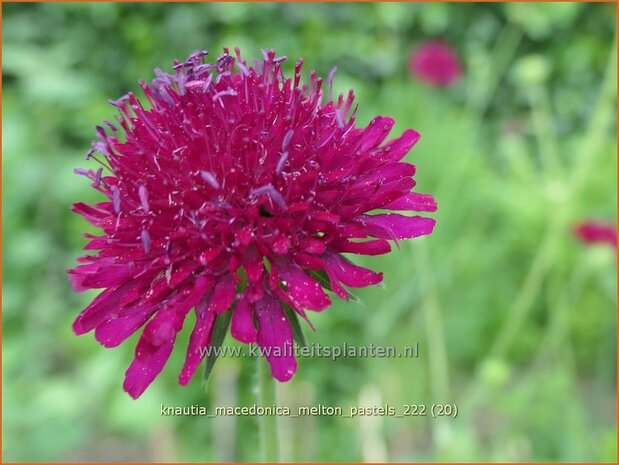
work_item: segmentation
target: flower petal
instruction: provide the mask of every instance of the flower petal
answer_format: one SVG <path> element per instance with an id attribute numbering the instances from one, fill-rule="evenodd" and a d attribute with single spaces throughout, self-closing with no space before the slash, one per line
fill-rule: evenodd
<path id="1" fill-rule="evenodd" d="M 109 348 L 118 346 L 145 324 L 148 319 L 156 310 L 156 306 L 137 307 L 125 308 L 119 312 L 118 316 L 113 317 L 99 324 L 95 329 L 95 338 L 105 347 Z"/>
<path id="2" fill-rule="evenodd" d="M 392 128 L 395 123 L 394 119 L 390 117 L 376 116 L 369 124 L 364 131 L 358 150 L 361 153 L 374 149 L 387 137 Z"/>
<path id="3" fill-rule="evenodd" d="M 410 217 L 398 214 L 388 213 L 389 214 L 363 215 L 359 217 L 365 226 L 366 232 L 370 235 L 382 239 L 390 239 L 395 240 L 412 238 L 430 234 L 435 226 L 435 219 L 417 216 Z"/>
<path id="4" fill-rule="evenodd" d="M 411 192 L 390 203 L 384 207 L 385 209 L 407 211 L 417 211 L 434 212 L 438 209 L 436 202 L 432 196 L 428 194 L 424 194 Z"/>
<path id="5" fill-rule="evenodd" d="M 135 358 L 125 373 L 124 390 L 135 399 L 139 397 L 161 371 L 170 356 L 179 327 L 177 316 L 173 311 L 168 310 L 159 312 L 147 325 L 136 347 Z"/>
<path id="6" fill-rule="evenodd" d="M 421 136 L 419 133 L 412 129 L 406 129 L 400 137 L 391 141 L 384 146 L 383 150 L 389 161 L 396 162 L 402 159 L 419 140 Z"/>
<path id="7" fill-rule="evenodd" d="M 331 302 L 328 296 L 323 290 L 321 285 L 315 280 L 306 274 L 302 269 L 295 265 L 291 264 L 287 265 L 277 265 L 276 268 L 283 283 L 287 290 L 287 293 L 295 307 L 318 311 L 323 310 L 329 306 Z"/>
<path id="8" fill-rule="evenodd" d="M 187 350 L 185 362 L 183 366 L 178 380 L 181 385 L 186 385 L 192 378 L 198 366 L 204 357 L 206 348 L 210 345 L 213 325 L 217 317 L 216 313 L 207 309 L 204 304 L 197 309 L 198 317 L 194 328 L 192 332 Z"/>
<path id="9" fill-rule="evenodd" d="M 236 297 L 236 283 L 232 275 L 228 274 L 215 285 L 209 305 L 209 310 L 217 313 L 221 313 L 229 309 Z"/>
<path id="10" fill-rule="evenodd" d="M 233 337 L 241 342 L 248 343 L 256 342 L 257 338 L 257 331 L 254 325 L 253 316 L 253 311 L 248 301 L 243 297 L 241 297 L 233 311 L 230 330 Z"/>
<path id="11" fill-rule="evenodd" d="M 155 316 L 146 326 L 136 348 L 134 360 L 127 370 L 125 376 L 124 388 L 134 399 L 139 397 L 161 371 L 172 351 L 177 334 L 181 329 L 185 318 L 189 310 L 197 304 L 204 295 L 211 283 L 210 279 L 203 275 L 198 278 L 187 293 L 179 293 L 169 301 L 164 309 L 159 311 Z"/>
<path id="12" fill-rule="evenodd" d="M 377 273 L 373 271 L 356 265 L 338 254 L 331 254 L 326 256 L 324 260 L 327 272 L 332 272 L 339 281 L 350 287 L 364 287 L 382 282 L 382 273 Z"/>
<path id="13" fill-rule="evenodd" d="M 390 244 L 386 240 L 379 239 L 375 240 L 371 240 L 362 242 L 353 242 L 345 240 L 341 240 L 335 241 L 333 245 L 339 252 L 359 254 L 362 255 L 381 255 L 390 252 L 391 248 Z"/>
<path id="14" fill-rule="evenodd" d="M 81 265 L 69 271 L 70 278 L 75 290 L 77 290 L 76 285 L 86 289 L 106 288 L 119 286 L 133 274 L 136 274 L 136 270 L 129 266 L 123 265 L 106 265 L 103 263 L 95 263 L 88 265 Z"/>
<path id="15" fill-rule="evenodd" d="M 96 226 L 100 226 L 102 222 L 106 220 L 109 217 L 110 213 L 109 211 L 102 210 L 96 206 L 89 205 L 82 202 L 73 203 L 72 210 L 73 211 L 84 217 L 87 221 Z"/>
<path id="16" fill-rule="evenodd" d="M 291 327 L 284 314 L 279 302 L 270 295 L 265 294 L 264 298 L 255 303 L 255 312 L 258 324 L 258 333 L 257 342 L 263 354 L 271 366 L 271 371 L 273 376 L 280 381 L 284 382 L 290 380 L 296 371 L 297 365 L 293 351 L 293 335 Z"/>
<path id="17" fill-rule="evenodd" d="M 98 324 L 109 318 L 113 312 L 117 310 L 122 305 L 121 300 L 124 295 L 130 293 L 131 290 L 137 288 L 140 283 L 132 282 L 127 282 L 117 287 L 108 288 L 96 297 L 89 306 L 84 309 L 73 323 L 73 329 L 76 334 L 80 335 L 88 332 L 95 328 Z"/>

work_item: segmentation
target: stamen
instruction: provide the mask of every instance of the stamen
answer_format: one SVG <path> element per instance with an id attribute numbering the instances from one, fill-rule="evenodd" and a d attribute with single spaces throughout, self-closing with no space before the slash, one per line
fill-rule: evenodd
<path id="1" fill-rule="evenodd" d="M 141 232 L 141 238 L 142 244 L 146 253 L 150 253 L 151 245 L 151 239 L 150 235 L 147 230 L 143 229 Z"/>
<path id="2" fill-rule="evenodd" d="M 102 176 L 103 168 L 98 168 L 98 169 L 96 172 L 94 181 L 93 185 L 96 189 L 97 188 L 100 186 Z"/>
<path id="3" fill-rule="evenodd" d="M 176 78 L 176 82 L 178 87 L 178 90 L 180 95 L 184 95 L 186 91 L 187 77 L 187 75 L 183 73 L 179 73 Z"/>
<path id="4" fill-rule="evenodd" d="M 207 171 L 201 171 L 200 174 L 203 180 L 213 188 L 215 189 L 219 189 L 221 187 L 220 186 L 213 174 Z"/>
<path id="5" fill-rule="evenodd" d="M 99 152 L 105 156 L 106 158 L 110 158 L 110 153 L 107 147 L 107 145 L 100 141 L 96 141 L 92 143 L 92 147 L 94 150 Z"/>
<path id="6" fill-rule="evenodd" d="M 195 64 L 199 63 L 200 60 L 205 57 L 209 55 L 207 50 L 196 50 L 188 57 L 186 62 L 191 64 Z"/>
<path id="7" fill-rule="evenodd" d="M 276 174 L 280 175 L 287 160 L 289 155 L 287 151 L 283 151 L 285 152 L 282 152 L 279 160 L 276 166 Z"/>
<path id="8" fill-rule="evenodd" d="M 111 104 L 111 105 L 117 107 L 117 108 L 123 110 L 129 97 L 127 93 L 116 100 L 111 99 L 107 101 Z"/>
<path id="9" fill-rule="evenodd" d="M 206 82 L 202 80 L 195 80 L 188 82 L 186 85 L 187 88 L 190 88 L 199 87 L 205 84 L 206 84 Z"/>
<path id="10" fill-rule="evenodd" d="M 241 57 L 240 50 L 237 46 L 234 50 L 237 58 L 236 62 L 239 69 L 245 76 L 249 76 L 249 71 L 247 67 Z"/>
<path id="11" fill-rule="evenodd" d="M 282 151 L 286 151 L 291 140 L 294 134 L 294 130 L 292 129 L 290 129 L 285 135 L 282 142 Z"/>
<path id="12" fill-rule="evenodd" d="M 295 65 L 295 70 L 293 87 L 296 89 L 299 86 L 301 74 L 301 69 L 304 63 L 302 59 L 298 59 Z"/>
<path id="13" fill-rule="evenodd" d="M 138 193 L 143 211 L 146 213 L 150 213 L 150 207 L 148 199 L 148 193 L 146 188 L 144 185 L 140 185 L 138 189 Z"/>
<path id="14" fill-rule="evenodd" d="M 228 89 L 228 90 L 217 92 L 217 93 L 213 95 L 213 100 L 215 100 L 219 99 L 224 96 L 234 96 L 238 95 L 237 92 L 231 89 Z"/>
<path id="15" fill-rule="evenodd" d="M 282 209 L 286 209 L 286 204 L 283 198 L 279 192 L 274 188 L 272 184 L 269 184 L 250 190 L 250 195 L 256 197 L 265 194 L 269 196 L 274 203 Z"/>
<path id="16" fill-rule="evenodd" d="M 332 85 L 334 76 L 338 68 L 334 66 L 329 73 L 326 81 L 329 88 L 329 99 L 331 102 L 332 98 Z"/>
<path id="17" fill-rule="evenodd" d="M 339 109 L 338 108 L 335 112 L 335 117 L 337 124 L 339 128 L 344 128 L 345 124 L 341 113 Z"/>
<path id="18" fill-rule="evenodd" d="M 347 115 L 351 107 L 354 100 L 354 92 L 350 89 L 347 96 L 346 103 L 344 107 L 343 114 Z"/>
<path id="19" fill-rule="evenodd" d="M 216 78 L 215 83 L 218 84 L 226 77 L 230 76 L 233 74 L 229 71 L 224 71 L 219 73 Z"/>
<path id="20" fill-rule="evenodd" d="M 209 89 L 210 87 L 212 82 L 213 76 L 212 74 L 209 74 L 203 87 L 203 92 L 206 93 Z"/>
<path id="21" fill-rule="evenodd" d="M 100 137 L 105 140 L 107 137 L 107 135 L 104 128 L 102 126 L 98 125 L 96 125 L 95 128 Z"/>
<path id="22" fill-rule="evenodd" d="M 171 280 L 172 274 L 172 269 L 173 265 L 172 262 L 166 270 L 165 275 L 166 282 L 169 286 Z"/>
<path id="23" fill-rule="evenodd" d="M 156 67 L 154 71 L 156 76 L 157 76 L 156 80 L 162 84 L 165 85 L 171 85 L 172 83 L 172 77 L 170 74 L 163 72 L 160 68 Z"/>
<path id="24" fill-rule="evenodd" d="M 120 193 L 117 187 L 118 186 L 113 186 L 112 189 L 112 193 L 113 207 L 116 214 L 120 214 L 121 204 Z"/>

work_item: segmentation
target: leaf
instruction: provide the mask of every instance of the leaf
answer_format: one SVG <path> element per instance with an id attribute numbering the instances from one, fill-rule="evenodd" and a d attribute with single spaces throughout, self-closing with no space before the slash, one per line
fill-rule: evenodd
<path id="1" fill-rule="evenodd" d="M 316 280 L 324 288 L 329 291 L 333 292 L 328 275 L 324 270 L 309 270 L 308 274 Z M 349 300 L 352 302 L 361 302 L 361 299 L 356 295 L 350 292 L 349 288 L 345 288 L 346 293 L 347 292 Z M 342 256 L 341 258 L 348 261 L 351 263 L 353 263 L 345 257 Z"/>
<path id="2" fill-rule="evenodd" d="M 205 384 L 208 380 L 217 359 L 221 352 L 219 349 L 223 342 L 228 331 L 232 315 L 232 311 L 226 311 L 217 317 L 214 324 L 211 340 L 211 349 L 206 358 L 205 369 L 203 377 L 203 381 Z"/>
<path id="3" fill-rule="evenodd" d="M 314 278 L 322 287 L 330 291 L 332 291 L 329 279 L 327 273 L 323 270 L 310 270 L 308 271 L 310 275 L 310 276 Z"/>
<path id="4" fill-rule="evenodd" d="M 293 333 L 293 337 L 295 341 L 298 345 L 302 347 L 306 347 L 307 343 L 301 326 L 296 312 L 286 305 L 283 305 L 284 312 L 287 318 L 290 323 Z"/>

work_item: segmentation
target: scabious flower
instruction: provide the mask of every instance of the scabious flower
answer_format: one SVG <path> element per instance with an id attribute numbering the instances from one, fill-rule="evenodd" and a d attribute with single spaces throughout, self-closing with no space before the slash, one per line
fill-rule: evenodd
<path id="1" fill-rule="evenodd" d="M 102 163 L 97 171 L 79 169 L 107 199 L 97 204 L 74 203 L 73 210 L 102 231 L 101 235 L 88 235 L 86 250 L 99 252 L 78 258 L 80 264 L 68 272 L 74 290 L 104 289 L 75 320 L 73 328 L 77 335 L 94 330 L 96 339 L 105 347 L 116 347 L 144 326 L 133 360 L 126 373 L 124 388 L 134 399 L 141 395 L 166 364 L 188 313 L 195 308 L 195 322 L 178 382 L 183 385 L 190 381 L 209 346 L 217 320 L 231 317 L 230 334 L 240 342 L 257 344 L 270 364 L 273 376 L 282 382 L 291 379 L 297 368 L 290 346 L 294 343 L 290 318 L 325 309 L 332 303 L 324 287 L 343 300 L 350 297 L 345 287 L 362 287 L 379 283 L 383 275 L 356 265 L 341 254 L 379 255 L 389 252 L 391 241 L 431 234 L 435 223 L 433 219 L 396 213 L 368 214 L 372 209 L 429 212 L 437 210 L 433 196 L 413 192 L 415 166 L 401 161 L 420 136 L 409 128 L 400 137 L 386 141 L 395 120 L 378 115 L 364 128 L 355 127 L 353 92 L 331 99 L 331 72 L 326 83 L 312 71 L 308 85 L 300 85 L 302 60 L 297 61 L 293 78 L 285 78 L 281 67 L 286 57 L 276 57 L 273 51 L 263 51 L 263 59 L 247 65 L 236 48 L 236 59 L 227 50 L 212 63 L 205 62 L 206 52 L 195 52 L 183 63 L 176 62 L 171 75 L 156 68 L 153 82 L 140 84 L 148 106 L 131 93 L 112 103 L 119 111 L 119 127 L 109 122 L 97 127 L 98 139 L 87 156 Z M 294 310 L 285 314 L 283 305 Z"/>
<path id="2" fill-rule="evenodd" d="M 424 42 L 411 53 L 409 63 L 411 73 L 420 80 L 434 86 L 441 87 L 449 86 L 457 81 L 460 77 L 462 73 L 462 69 L 460 61 L 456 53 L 446 42 L 437 41 Z"/>
<path id="3" fill-rule="evenodd" d="M 614 225 L 597 221 L 587 221 L 576 226 L 574 230 L 577 237 L 587 244 L 604 243 L 616 248 L 617 248 L 617 230 Z"/>

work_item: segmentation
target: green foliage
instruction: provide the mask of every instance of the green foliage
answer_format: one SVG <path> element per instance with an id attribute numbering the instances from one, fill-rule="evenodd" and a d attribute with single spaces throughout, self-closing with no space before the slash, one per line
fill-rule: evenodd
<path id="1" fill-rule="evenodd" d="M 269 4 L 164 4 L 3 4 L 3 407 L 4 461 L 117 460 L 258 461 L 255 418 L 161 417 L 160 406 L 229 406 L 254 404 L 254 360 L 221 357 L 214 367 L 206 393 L 198 377 L 185 389 L 175 383 L 188 337 L 186 328 L 166 369 L 139 401 L 133 401 L 121 389 L 124 371 L 130 362 L 136 337 L 114 350 L 103 350 L 91 336 L 74 337 L 70 322 L 95 294 L 77 295 L 69 290 L 65 272 L 80 253 L 86 222 L 69 212 L 71 202 L 98 200 L 86 181 L 72 174 L 72 168 L 89 165 L 83 159 L 98 122 L 115 114 L 106 101 L 138 88 L 137 80 L 150 77 L 155 66 L 169 69 L 172 60 L 204 47 L 216 55 L 222 46 L 240 46 L 247 58 L 272 47 L 292 60 L 300 56 L 323 76 L 336 65 L 335 90 L 356 89 L 361 125 L 378 113 L 396 117 L 396 133 L 413 126 L 423 137 L 407 158 L 418 166 L 417 190 L 434 194 L 440 206 L 434 235 L 405 243 L 388 256 L 351 259 L 385 273 L 385 287 L 359 290 L 360 302 L 336 302 L 326 313 L 311 316 L 317 332 L 304 328 L 308 343 L 405 346 L 420 342 L 420 358 L 301 358 L 297 376 L 279 389 L 283 404 L 343 406 L 456 402 L 460 411 L 457 419 L 308 417 L 281 419 L 284 461 L 369 461 L 383 450 L 392 461 L 616 461 L 615 348 L 616 262 L 611 248 L 582 246 L 571 234 L 573 223 L 590 218 L 613 220 L 616 210 L 615 61 L 615 6 L 611 4 Z M 440 91 L 419 84 L 407 72 L 408 53 L 415 45 L 432 37 L 452 42 L 465 63 L 465 76 L 457 85 Z"/>

